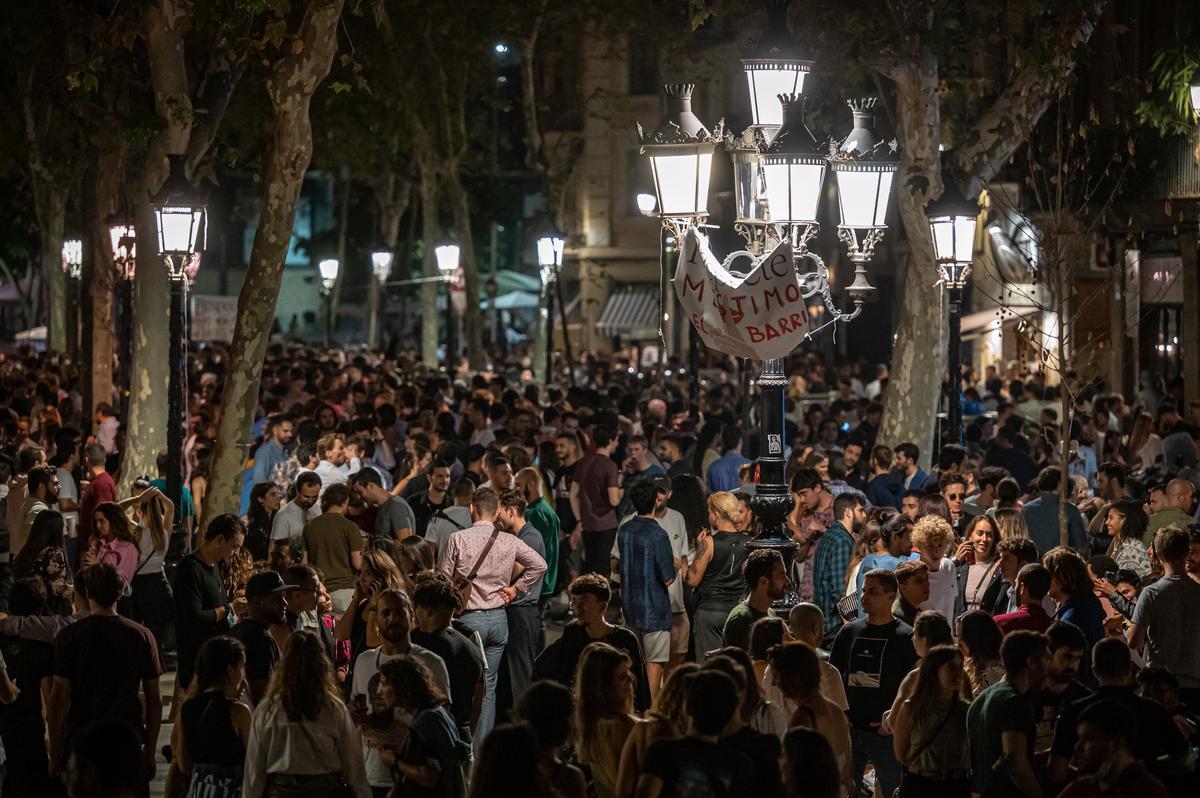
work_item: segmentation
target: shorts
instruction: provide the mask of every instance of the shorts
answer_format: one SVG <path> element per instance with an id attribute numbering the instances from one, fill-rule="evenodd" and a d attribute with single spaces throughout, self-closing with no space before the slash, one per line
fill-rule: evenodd
<path id="1" fill-rule="evenodd" d="M 689 648 L 691 628 L 690 621 L 686 612 L 673 613 L 673 623 L 670 632 L 670 653 L 686 655 Z"/>
<path id="2" fill-rule="evenodd" d="M 639 639 L 642 649 L 643 661 L 647 663 L 665 663 L 669 661 L 671 645 L 671 630 L 646 631 L 638 629 L 631 629 Z"/>

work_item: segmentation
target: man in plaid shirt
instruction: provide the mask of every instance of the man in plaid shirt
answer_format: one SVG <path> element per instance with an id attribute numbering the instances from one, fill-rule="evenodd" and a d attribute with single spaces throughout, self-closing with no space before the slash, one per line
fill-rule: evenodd
<path id="1" fill-rule="evenodd" d="M 834 521 L 818 542 L 813 558 L 813 579 L 814 601 L 824 614 L 824 628 L 827 636 L 836 631 L 843 623 L 836 607 L 838 601 L 846 592 L 846 581 L 851 562 L 856 535 L 866 521 L 863 497 L 859 494 L 848 492 L 836 496 L 833 505 Z"/>

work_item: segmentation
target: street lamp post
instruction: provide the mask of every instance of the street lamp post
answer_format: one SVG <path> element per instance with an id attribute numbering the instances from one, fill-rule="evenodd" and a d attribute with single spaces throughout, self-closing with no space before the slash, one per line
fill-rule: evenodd
<path id="1" fill-rule="evenodd" d="M 206 204 L 186 178 L 185 155 L 169 155 L 170 169 L 168 178 L 152 201 L 155 217 L 159 250 L 167 268 L 171 289 L 169 379 L 167 496 L 177 508 L 181 506 L 183 463 L 182 455 L 186 415 L 187 365 L 186 359 L 185 306 L 189 270 L 197 264 L 196 254 L 204 250 L 207 224 Z M 176 521 L 181 521 L 182 513 L 176 513 Z"/>
<path id="2" fill-rule="evenodd" d="M 384 326 L 383 320 L 386 310 L 384 305 L 386 285 L 391 273 L 394 257 L 391 251 L 381 248 L 372 252 L 372 273 L 378 284 L 369 290 L 368 335 L 368 344 L 373 347 L 377 345 L 381 330 Z"/>
<path id="3" fill-rule="evenodd" d="M 460 247 L 456 244 L 448 243 L 438 246 L 435 250 L 435 255 L 439 271 L 446 286 L 446 347 L 445 354 L 448 372 L 453 376 L 457 367 L 457 357 L 455 327 L 452 298 L 452 284 L 460 264 Z"/>
<path id="4" fill-rule="evenodd" d="M 865 267 L 886 230 L 884 218 L 896 165 L 894 146 L 883 143 L 873 131 L 873 100 L 851 101 L 855 129 L 825 157 L 804 122 L 800 91 L 811 62 L 774 58 L 743 61 L 752 95 L 753 125 L 739 137 L 728 136 L 725 143 L 734 161 L 735 226 L 752 255 L 762 254 L 768 245 L 787 240 L 793 246 L 795 274 L 805 300 L 816 297 L 828 311 L 828 320 L 809 335 L 840 321 L 849 322 L 860 315 L 865 301 L 874 290 L 867 279 Z M 707 196 L 712 154 L 721 135 L 710 134 L 691 111 L 692 85 L 666 85 L 666 116 L 654 132 L 642 135 L 642 151 L 651 161 L 660 219 L 664 228 L 682 242 L 684 233 L 708 220 Z M 762 404 L 757 488 L 751 502 L 762 529 L 750 546 L 778 550 L 790 569 L 797 545 L 786 532 L 786 516 L 794 504 L 785 481 L 784 398 L 787 382 L 782 359 L 766 359 L 758 380 Z M 838 233 L 856 267 L 854 281 L 847 289 L 855 310 L 843 313 L 834 303 L 825 262 L 807 247 L 820 229 L 816 221 L 827 166 L 837 180 L 841 214 Z M 763 81 L 790 90 L 777 96 L 778 114 L 764 99 Z M 794 593 L 784 602 L 795 603 Z"/>
<path id="5" fill-rule="evenodd" d="M 553 381 L 554 345 L 553 341 L 554 319 L 554 295 L 552 288 L 558 288 L 558 277 L 562 264 L 564 246 L 565 242 L 562 236 L 547 223 L 548 228 L 537 240 L 537 254 L 543 289 L 547 305 L 546 310 L 545 336 L 546 342 L 545 381 L 547 385 Z M 563 333 L 566 339 L 565 323 Z"/>
<path id="6" fill-rule="evenodd" d="M 340 269 L 340 261 L 335 258 L 327 258 L 319 261 L 318 267 L 321 284 L 320 290 L 324 307 L 324 346 L 331 347 L 333 340 L 333 331 L 334 321 L 333 317 L 332 294 Z"/>
<path id="7" fill-rule="evenodd" d="M 952 442 L 963 444 L 961 352 L 961 313 L 964 291 L 972 266 L 978 217 L 981 210 L 976 203 L 964 197 L 954 180 L 946 180 L 941 197 L 928 205 L 927 211 L 939 280 L 946 291 L 949 308 L 948 395 L 947 423 Z"/>

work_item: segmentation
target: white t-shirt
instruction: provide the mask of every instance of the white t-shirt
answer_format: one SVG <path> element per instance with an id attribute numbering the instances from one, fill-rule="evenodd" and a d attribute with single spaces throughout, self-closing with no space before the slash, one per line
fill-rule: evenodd
<path id="1" fill-rule="evenodd" d="M 77 483 L 70 472 L 59 466 L 56 470 L 60 485 L 59 494 L 60 501 L 65 499 L 78 503 L 79 496 Z M 77 537 L 78 511 L 63 511 L 62 514 L 68 537 Z"/>
<path id="2" fill-rule="evenodd" d="M 272 523 L 271 540 L 297 540 L 301 538 L 306 524 L 320 515 L 319 505 L 315 504 L 306 511 L 293 501 L 284 505 L 276 514 Z"/>
<path id="3" fill-rule="evenodd" d="M 955 618 L 954 612 L 957 595 L 957 578 L 956 569 L 951 559 L 943 557 L 937 572 L 930 571 L 929 575 L 930 587 L 930 597 L 919 609 L 936 611 L 943 615 L 953 630 Z"/>
<path id="4" fill-rule="evenodd" d="M 380 647 L 363 651 L 355 661 L 351 694 L 352 703 L 360 695 L 365 696 L 371 713 L 383 712 L 387 708 L 378 695 L 379 665 L 405 655 L 384 655 Z M 435 653 L 421 646 L 412 644 L 409 655 L 430 670 L 434 684 L 450 699 L 450 689 L 448 673 L 443 660 Z M 393 784 L 391 769 L 382 761 L 377 748 L 363 744 L 364 759 L 368 781 L 374 787 L 387 787 Z M 397 714 L 397 719 L 403 719 Z"/>

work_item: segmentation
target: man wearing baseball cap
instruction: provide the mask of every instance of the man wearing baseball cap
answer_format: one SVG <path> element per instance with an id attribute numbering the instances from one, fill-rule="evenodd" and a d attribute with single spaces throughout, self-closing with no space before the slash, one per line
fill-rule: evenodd
<path id="1" fill-rule="evenodd" d="M 232 629 L 232 635 L 242 642 L 246 650 L 246 675 L 251 703 L 256 706 L 265 694 L 272 674 L 281 657 L 281 651 L 270 631 L 272 626 L 286 625 L 287 591 L 295 589 L 295 585 L 287 584 L 276 571 L 268 571 L 251 576 L 247 583 L 245 593 L 248 604 L 247 612 Z"/>

